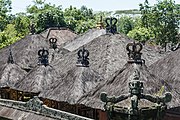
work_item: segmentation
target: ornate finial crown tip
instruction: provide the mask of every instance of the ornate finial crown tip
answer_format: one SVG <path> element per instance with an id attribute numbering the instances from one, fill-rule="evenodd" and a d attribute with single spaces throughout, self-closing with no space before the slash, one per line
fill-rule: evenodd
<path id="1" fill-rule="evenodd" d="M 49 39 L 50 47 L 51 48 L 53 48 L 55 50 L 57 47 L 57 38 L 51 38 Z"/>
<path id="2" fill-rule="evenodd" d="M 143 59 L 142 61 L 141 56 L 142 55 L 141 51 L 143 47 L 141 43 L 137 43 L 133 42 L 134 43 L 128 43 L 126 47 L 127 52 L 128 50 L 128 55 L 129 59 L 128 62 L 131 63 L 142 63 Z"/>
<path id="3" fill-rule="evenodd" d="M 42 65 L 46 66 L 49 65 L 48 58 L 49 53 L 48 50 L 46 50 L 43 48 L 39 50 L 38 53 L 39 58 L 37 59 L 39 59 L 38 64 L 38 65 Z"/>
<path id="4" fill-rule="evenodd" d="M 79 50 L 77 54 L 78 54 L 78 58 L 76 66 L 81 67 L 89 67 L 89 57 L 88 59 L 89 55 L 89 51 L 83 47 L 83 48 Z"/>

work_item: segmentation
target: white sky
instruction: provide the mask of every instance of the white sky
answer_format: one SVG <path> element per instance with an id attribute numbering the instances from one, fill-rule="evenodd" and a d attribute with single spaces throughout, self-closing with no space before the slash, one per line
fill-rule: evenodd
<path id="1" fill-rule="evenodd" d="M 135 9 L 139 9 L 139 3 L 142 3 L 146 0 L 46 0 L 47 3 L 50 3 L 57 5 L 55 6 L 62 5 L 63 9 L 69 7 L 71 5 L 75 7 L 79 8 L 83 5 L 84 5 L 89 8 L 91 8 L 95 11 L 109 11 L 120 10 Z M 12 13 L 25 12 L 26 7 L 31 4 L 33 4 L 32 0 L 12 0 Z M 151 5 L 155 4 L 157 0 L 148 0 L 150 4 Z M 178 4 L 180 4 L 180 0 L 176 0 L 174 1 Z"/>

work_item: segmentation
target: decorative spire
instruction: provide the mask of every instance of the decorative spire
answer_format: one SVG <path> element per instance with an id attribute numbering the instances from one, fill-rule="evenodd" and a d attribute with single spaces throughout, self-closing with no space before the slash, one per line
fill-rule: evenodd
<path id="1" fill-rule="evenodd" d="M 88 59 L 89 55 L 89 51 L 83 47 L 83 48 L 79 50 L 77 54 L 78 54 L 78 58 L 76 66 L 81 67 L 89 67 L 89 57 Z"/>
<path id="2" fill-rule="evenodd" d="M 50 38 L 49 40 L 50 48 L 53 48 L 55 50 L 57 47 L 57 38 Z"/>
<path id="3" fill-rule="evenodd" d="M 100 18 L 99 22 L 97 22 L 97 25 L 96 25 L 98 29 L 102 29 L 104 27 L 103 23 L 103 19 L 101 15 Z"/>
<path id="4" fill-rule="evenodd" d="M 10 47 L 9 51 L 9 55 L 7 63 L 10 64 L 8 63 L 14 64 L 13 56 L 12 55 L 12 51 Z"/>
<path id="5" fill-rule="evenodd" d="M 35 24 L 33 22 L 30 26 L 30 32 L 33 36 L 34 35 L 36 31 L 35 28 Z"/>
<path id="6" fill-rule="evenodd" d="M 38 64 L 38 65 L 42 65 L 46 66 L 49 65 L 48 58 L 49 53 L 47 49 L 46 51 L 43 47 L 43 49 L 40 49 L 38 52 L 39 59 Z"/>
<path id="7" fill-rule="evenodd" d="M 141 51 L 143 47 L 141 43 L 137 43 L 133 42 L 134 43 L 128 43 L 126 47 L 127 51 L 128 51 L 128 55 L 129 59 L 128 62 L 131 63 L 143 63 L 144 60 L 141 59 L 141 55 L 142 55 Z"/>
<path id="8" fill-rule="evenodd" d="M 106 18 L 105 23 L 106 21 L 106 33 L 110 33 L 114 34 L 117 33 L 117 29 L 116 25 L 117 23 L 117 19 L 115 18 L 109 17 L 111 18 Z"/>

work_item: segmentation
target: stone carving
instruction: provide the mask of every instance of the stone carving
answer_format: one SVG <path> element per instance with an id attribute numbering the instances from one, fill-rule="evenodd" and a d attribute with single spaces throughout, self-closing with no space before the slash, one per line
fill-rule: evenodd
<path id="1" fill-rule="evenodd" d="M 43 102 L 41 101 L 40 100 L 36 95 L 34 98 L 29 100 L 26 104 L 25 107 L 26 105 L 26 109 L 39 112 L 43 109 L 42 108 Z"/>
<path id="2" fill-rule="evenodd" d="M 88 59 L 89 55 L 89 51 L 83 47 L 83 48 L 78 51 L 78 58 L 76 66 L 81 67 L 89 67 L 89 57 Z"/>
<path id="3" fill-rule="evenodd" d="M 106 18 L 105 23 L 106 21 L 106 33 L 110 33 L 114 34 L 117 33 L 117 28 L 116 23 L 117 25 L 117 19 L 115 18 L 109 17 L 111 18 Z"/>
<path id="4" fill-rule="evenodd" d="M 55 50 L 57 47 L 57 38 L 50 38 L 49 40 L 50 48 L 53 48 Z"/>
<path id="5" fill-rule="evenodd" d="M 42 65 L 46 66 L 49 65 L 48 58 L 49 53 L 47 49 L 46 51 L 43 47 L 43 49 L 41 49 L 38 51 L 39 59 L 38 65 Z"/>
<path id="6" fill-rule="evenodd" d="M 129 83 L 129 87 L 130 89 L 128 94 L 124 94 L 119 96 L 107 96 L 107 94 L 105 92 L 101 93 L 100 97 L 101 101 L 105 102 L 106 103 L 104 107 L 107 112 L 108 110 L 108 114 L 111 119 L 112 117 L 111 115 L 113 111 L 124 111 L 124 114 L 128 114 L 128 116 L 127 120 L 140 120 L 139 117 L 141 114 L 142 109 L 138 107 L 138 103 L 140 99 L 145 99 L 149 101 L 157 104 L 155 108 L 152 107 L 150 108 L 149 109 L 150 112 L 151 108 L 153 109 L 157 109 L 158 113 L 157 118 L 159 120 L 163 117 L 162 114 L 165 111 L 166 107 L 166 103 L 170 102 L 172 98 L 172 95 L 168 92 L 163 96 L 154 96 L 147 94 L 143 94 L 143 83 L 139 80 L 140 76 L 139 70 L 135 69 L 132 80 Z M 127 111 L 123 108 L 115 108 L 117 107 L 113 105 L 124 100 L 130 98 L 131 104 L 129 108 L 127 108 L 126 107 Z M 123 109 L 125 110 L 122 110 Z"/>
<path id="7" fill-rule="evenodd" d="M 59 120 L 92 120 L 92 119 L 80 116 L 66 112 L 62 111 L 47 107 L 45 104 L 44 106 L 42 101 L 40 101 L 40 100 L 36 95 L 35 97 L 31 99 L 27 102 L 16 101 L 4 99 L 0 99 L 0 105 L 12 108 L 17 109 L 24 111 L 29 111 L 33 112 L 32 111 L 40 115 L 51 117 Z"/>
<path id="8" fill-rule="evenodd" d="M 9 63 L 13 64 L 14 62 L 12 54 L 12 51 L 10 47 L 9 51 L 9 55 L 7 63 Z"/>

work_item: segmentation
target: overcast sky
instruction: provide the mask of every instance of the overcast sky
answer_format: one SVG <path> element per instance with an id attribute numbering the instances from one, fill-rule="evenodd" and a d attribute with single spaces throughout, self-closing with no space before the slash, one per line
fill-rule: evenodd
<path id="1" fill-rule="evenodd" d="M 139 3 L 142 3 L 146 0 L 46 0 L 47 3 L 49 3 L 49 2 L 58 6 L 58 5 L 62 5 L 63 9 L 69 7 L 71 5 L 76 7 L 79 8 L 83 5 L 84 5 L 89 8 L 91 8 L 95 11 L 109 11 L 120 10 L 135 9 L 139 9 Z M 25 10 L 28 5 L 33 4 L 32 0 L 12 0 L 12 13 L 24 12 Z M 149 0 L 150 5 L 151 5 L 155 4 L 157 0 Z M 180 4 L 180 0 L 175 0 L 176 3 Z"/>

